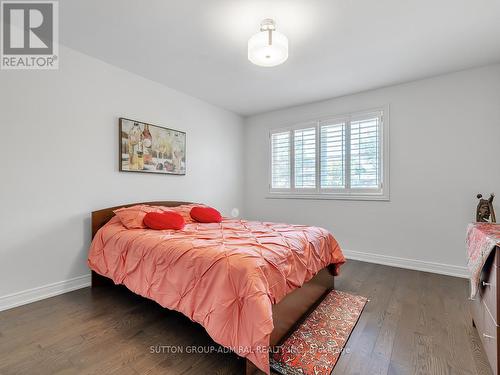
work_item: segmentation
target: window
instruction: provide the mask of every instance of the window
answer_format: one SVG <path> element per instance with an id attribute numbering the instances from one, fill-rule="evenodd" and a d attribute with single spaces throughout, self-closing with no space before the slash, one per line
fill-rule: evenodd
<path id="1" fill-rule="evenodd" d="M 293 135 L 294 143 L 294 182 L 295 188 L 300 188 L 307 189 L 316 187 L 316 127 L 301 129 L 295 130 Z"/>
<path id="2" fill-rule="evenodd" d="M 320 123 L 320 157 L 321 161 L 320 176 L 320 186 L 323 188 L 345 188 L 345 168 L 346 138 L 346 121 L 335 121 L 333 122 L 328 122 Z"/>
<path id="3" fill-rule="evenodd" d="M 291 175 L 290 170 L 291 163 L 290 162 L 290 132 L 284 132 L 280 133 L 273 133 L 271 137 L 272 149 L 272 183 L 273 188 L 291 188 L 290 179 Z"/>
<path id="4" fill-rule="evenodd" d="M 365 112 L 327 118 L 271 132 L 271 172 L 270 189 L 271 197 L 351 199 L 372 199 L 387 200 L 389 196 L 388 181 L 388 127 L 383 110 Z"/>

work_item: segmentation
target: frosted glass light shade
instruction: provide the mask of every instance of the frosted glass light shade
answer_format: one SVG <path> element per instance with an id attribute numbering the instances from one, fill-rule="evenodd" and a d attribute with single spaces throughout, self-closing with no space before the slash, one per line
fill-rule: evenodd
<path id="1" fill-rule="evenodd" d="M 248 42 L 248 59 L 253 63 L 259 66 L 268 67 L 276 66 L 286 61 L 288 57 L 288 40 L 286 36 L 274 30 L 272 32 L 271 44 L 270 45 L 269 31 L 262 31 L 252 36 Z"/>

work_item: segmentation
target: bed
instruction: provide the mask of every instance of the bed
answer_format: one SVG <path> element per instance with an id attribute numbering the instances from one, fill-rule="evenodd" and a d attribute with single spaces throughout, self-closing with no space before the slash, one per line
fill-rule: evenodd
<path id="1" fill-rule="evenodd" d="M 202 325 L 216 342 L 230 348 L 239 355 L 246 358 L 246 374 L 254 374 L 260 370 L 269 374 L 268 349 L 278 344 L 323 298 L 334 286 L 334 277 L 345 260 L 336 241 L 327 230 L 316 227 L 227 219 L 220 223 L 203 224 L 190 222 L 182 231 L 155 231 L 147 229 L 126 229 L 112 212 L 117 209 L 141 204 L 176 209 L 194 204 L 189 202 L 162 201 L 128 204 L 92 212 L 92 241 L 88 263 L 92 271 L 92 286 L 97 287 L 104 284 L 122 284 L 135 293 L 154 300 L 164 307 L 179 311 Z"/>

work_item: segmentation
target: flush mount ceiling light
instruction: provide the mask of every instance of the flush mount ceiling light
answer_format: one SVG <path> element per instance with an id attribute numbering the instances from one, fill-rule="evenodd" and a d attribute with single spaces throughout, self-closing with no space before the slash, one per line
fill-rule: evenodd
<path id="1" fill-rule="evenodd" d="M 261 22 L 260 32 L 251 37 L 248 42 L 248 59 L 254 64 L 265 67 L 270 67 L 279 65 L 286 61 L 288 57 L 288 40 L 286 36 L 276 31 L 276 25 L 273 19 L 266 19 Z"/>

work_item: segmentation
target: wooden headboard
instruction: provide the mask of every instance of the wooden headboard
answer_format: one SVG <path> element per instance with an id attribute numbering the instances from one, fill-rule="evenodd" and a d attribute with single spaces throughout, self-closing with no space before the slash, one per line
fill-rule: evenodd
<path id="1" fill-rule="evenodd" d="M 143 202 L 137 203 L 125 204 L 96 211 L 92 211 L 92 238 L 94 237 L 97 231 L 111 219 L 115 215 L 113 211 L 123 207 L 127 207 L 144 204 L 145 205 L 161 206 L 170 207 L 174 207 L 186 204 L 194 204 L 191 202 L 163 201 L 156 201 L 154 202 Z"/>

